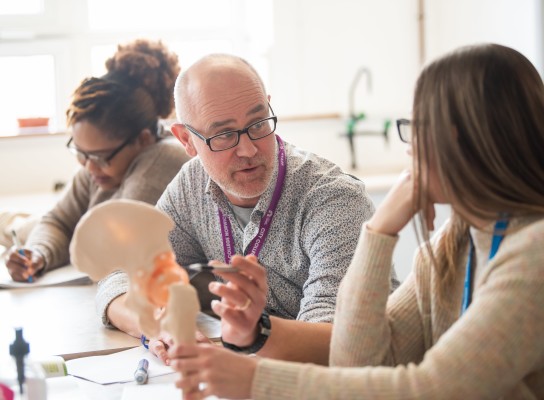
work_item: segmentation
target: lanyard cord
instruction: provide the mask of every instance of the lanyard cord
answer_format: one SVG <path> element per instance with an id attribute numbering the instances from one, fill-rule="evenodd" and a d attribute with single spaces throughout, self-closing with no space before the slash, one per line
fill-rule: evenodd
<path id="1" fill-rule="evenodd" d="M 464 314 L 471 303 L 472 299 L 473 271 L 472 267 L 474 250 L 474 244 L 471 236 L 469 235 L 470 248 L 466 265 L 466 272 L 464 284 L 463 301 L 462 299 L 461 315 Z M 505 232 L 509 222 L 508 218 L 505 216 L 495 222 L 493 237 L 488 260 L 488 262 L 492 260 L 496 254 L 505 235 Z"/>
<path id="2" fill-rule="evenodd" d="M 250 254 L 258 256 L 263 246 L 269 231 L 276 208 L 281 196 L 287 168 L 286 163 L 286 159 L 284 143 L 280 137 L 275 135 L 279 146 L 278 155 L 278 175 L 271 201 L 266 212 L 260 222 L 258 234 L 250 243 L 247 248 Z M 225 260 L 226 264 L 230 264 L 231 259 L 235 250 L 234 241 L 231 224 L 229 218 L 218 208 L 218 215 L 220 221 Z M 244 254 L 248 254 L 245 250 Z"/>

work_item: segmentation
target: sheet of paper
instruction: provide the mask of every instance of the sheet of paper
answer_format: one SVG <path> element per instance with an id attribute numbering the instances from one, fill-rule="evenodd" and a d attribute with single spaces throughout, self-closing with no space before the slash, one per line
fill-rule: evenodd
<path id="1" fill-rule="evenodd" d="M 151 383 L 144 385 L 124 385 L 121 400 L 137 400 L 141 399 L 144 400 L 156 399 L 165 400 L 178 400 L 182 399 L 182 390 L 175 387 L 174 383 Z"/>
<path id="2" fill-rule="evenodd" d="M 50 399 L 59 400 L 71 400 L 75 399 L 82 400 L 92 400 L 92 396 L 88 394 L 79 386 L 76 378 L 69 376 L 61 377 L 50 378 L 46 379 L 48 396 Z"/>
<path id="3" fill-rule="evenodd" d="M 148 377 L 154 377 L 162 375 L 176 373 L 171 367 L 165 365 L 148 350 L 141 346 L 132 349 L 103 356 L 86 357 L 70 360 L 66 362 L 68 374 L 77 377 L 101 384 L 123 383 L 134 381 L 134 373 L 140 360 L 144 358 L 149 361 Z"/>
<path id="4" fill-rule="evenodd" d="M 147 400 L 151 399 L 170 400 L 180 400 L 182 397 L 182 391 L 175 387 L 174 383 L 151 383 L 146 385 L 127 385 L 123 387 L 123 392 L 121 400 Z M 217 400 L 218 398 L 214 396 L 207 396 L 205 400 Z"/>
<path id="5" fill-rule="evenodd" d="M 17 288 L 33 288 L 54 286 L 92 284 L 92 282 L 87 275 L 77 270 L 74 266 L 70 265 L 58 268 L 51 271 L 36 279 L 34 283 L 20 282 L 16 282 L 12 280 L 3 261 L 0 261 L 0 288 L 12 289 Z"/>
<path id="6" fill-rule="evenodd" d="M 221 337 L 221 324 L 220 320 L 210 316 L 201 312 L 197 315 L 197 327 L 200 332 L 213 341 L 219 341 Z"/>

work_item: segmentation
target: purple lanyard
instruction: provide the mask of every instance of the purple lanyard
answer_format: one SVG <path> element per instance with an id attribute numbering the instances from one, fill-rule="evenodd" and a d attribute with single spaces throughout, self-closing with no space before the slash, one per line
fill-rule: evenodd
<path id="1" fill-rule="evenodd" d="M 276 135 L 276 138 L 279 145 L 278 160 L 278 175 L 275 187 L 270 204 L 265 214 L 261 220 L 257 236 L 251 241 L 248 247 L 249 253 L 258 256 L 263 246 L 269 231 L 272 220 L 278 203 L 280 199 L 286 172 L 286 161 L 284 144 L 280 137 Z M 219 208 L 218 213 L 221 226 L 221 231 L 226 264 L 230 264 L 231 259 L 235 248 L 231 224 L 229 218 L 223 214 Z"/>

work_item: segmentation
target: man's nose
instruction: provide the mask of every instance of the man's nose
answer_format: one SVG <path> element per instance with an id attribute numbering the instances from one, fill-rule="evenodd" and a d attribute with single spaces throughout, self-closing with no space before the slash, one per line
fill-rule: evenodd
<path id="1" fill-rule="evenodd" d="M 254 141 L 250 139 L 247 133 L 240 135 L 239 143 L 236 147 L 236 152 L 237 156 L 242 157 L 253 157 L 257 153 L 258 149 L 255 145 Z"/>

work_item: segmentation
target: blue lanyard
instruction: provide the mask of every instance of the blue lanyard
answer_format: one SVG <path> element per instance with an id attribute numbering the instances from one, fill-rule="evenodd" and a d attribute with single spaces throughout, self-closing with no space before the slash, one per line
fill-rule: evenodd
<path id="1" fill-rule="evenodd" d="M 462 305 L 461 312 L 461 316 L 467 310 L 472 300 L 472 292 L 473 276 L 472 266 L 474 249 L 474 245 L 471 237 L 469 235 L 470 243 L 470 248 L 467 261 Z M 496 254 L 505 235 L 505 232 L 509 222 L 508 218 L 504 217 L 495 222 L 493 237 L 488 261 L 492 260 Z"/>

